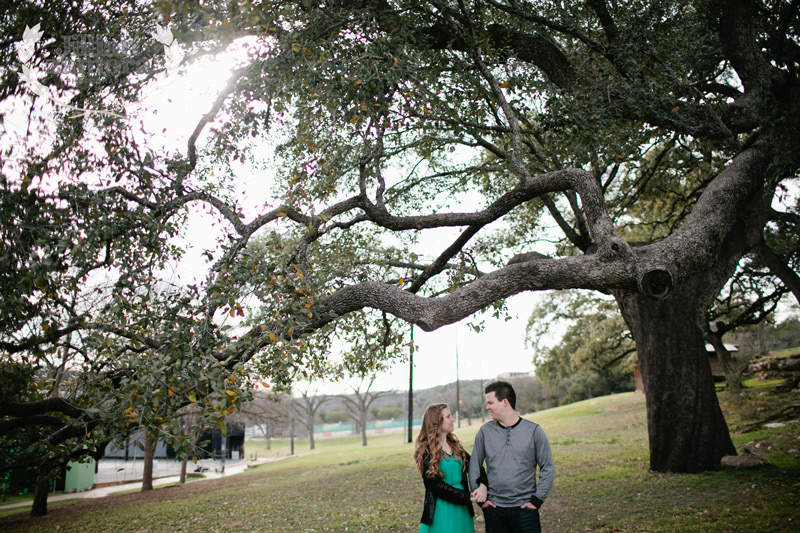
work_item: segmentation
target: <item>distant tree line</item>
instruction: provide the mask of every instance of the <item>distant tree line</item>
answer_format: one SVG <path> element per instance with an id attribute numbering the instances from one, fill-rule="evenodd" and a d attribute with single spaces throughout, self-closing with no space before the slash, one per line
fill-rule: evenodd
<path id="1" fill-rule="evenodd" d="M 796 317 L 792 317 L 777 323 L 766 321 L 759 325 L 746 327 L 736 333 L 733 342 L 738 347 L 737 360 L 748 361 L 753 357 L 760 354 L 760 350 L 766 350 L 767 352 L 783 350 L 800 346 L 800 320 Z"/>
<path id="2" fill-rule="evenodd" d="M 517 410 L 522 413 L 530 413 L 595 397 L 635 390 L 634 363 L 626 358 L 620 358 L 617 365 L 606 373 L 600 373 L 592 363 L 587 363 L 567 374 L 547 373 L 509 378 L 517 393 Z M 728 341 L 738 347 L 735 358 L 738 365 L 748 361 L 759 353 L 759 342 L 767 352 L 800 346 L 800 318 L 790 317 L 780 322 L 763 321 L 762 325 L 743 327 Z M 460 413 L 462 423 L 486 418 L 483 389 L 495 377 L 481 380 L 463 380 L 459 385 L 461 402 Z M 452 382 L 427 389 L 414 391 L 414 417 L 420 416 L 428 404 L 441 402 L 447 403 L 453 408 L 456 404 L 456 383 Z M 396 419 L 406 416 L 406 397 L 402 394 L 378 398 L 369 411 L 368 421 Z M 345 408 L 342 399 L 335 398 L 318 409 L 316 423 L 334 423 L 351 421 L 351 416 Z M 562 350 L 569 350 L 572 339 L 566 339 L 557 347 Z"/>

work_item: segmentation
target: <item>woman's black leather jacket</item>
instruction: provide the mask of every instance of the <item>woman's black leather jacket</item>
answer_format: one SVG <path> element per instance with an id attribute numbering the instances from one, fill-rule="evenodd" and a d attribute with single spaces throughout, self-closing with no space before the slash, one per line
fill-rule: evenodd
<path id="1" fill-rule="evenodd" d="M 429 477 L 423 473 L 422 477 L 425 488 L 425 495 L 423 513 L 420 522 L 428 525 L 432 524 L 437 499 L 442 499 L 450 502 L 467 506 L 470 516 L 474 516 L 474 510 L 470 498 L 471 492 L 467 489 L 459 489 L 447 483 L 439 477 Z M 462 469 L 462 486 L 469 487 L 468 476 L 469 464 L 470 456 L 466 451 L 466 463 Z M 478 482 L 488 486 L 488 478 L 482 465 Z M 427 472 L 430 461 L 430 455 L 423 455 L 423 472 Z"/>

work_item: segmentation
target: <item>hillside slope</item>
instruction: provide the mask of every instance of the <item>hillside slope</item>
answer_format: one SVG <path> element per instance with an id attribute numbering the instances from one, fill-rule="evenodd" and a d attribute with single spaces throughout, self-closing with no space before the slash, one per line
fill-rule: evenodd
<path id="1" fill-rule="evenodd" d="M 800 425 L 796 419 L 775 427 L 761 427 L 738 436 L 735 427 L 745 427 L 797 397 L 775 393 L 768 383 L 731 400 L 723 396 L 722 403 L 734 425 L 734 439 L 738 447 L 755 443 L 775 466 L 749 471 L 724 470 L 695 475 L 667 475 L 649 473 L 645 418 L 645 397 L 632 393 L 597 398 L 528 415 L 546 430 L 553 449 L 557 472 L 555 488 L 541 511 L 545 531 L 557 532 L 590 531 L 748 531 L 755 532 L 796 531 L 800 515 L 796 502 L 800 501 Z M 299 531 L 417 531 L 424 490 L 412 463 L 412 447 L 395 434 L 371 438 L 367 447 L 361 447 L 357 438 L 330 439 L 318 442 L 318 450 L 252 468 L 245 473 L 225 479 L 204 481 L 143 493 L 114 495 L 100 500 L 68 503 L 53 507 L 48 517 L 31 519 L 22 514 L 0 519 L 0 529 L 11 531 L 105 532 L 110 531 L 255 531 L 276 532 Z M 470 449 L 478 424 L 456 431 Z M 270 452 L 285 455 L 285 448 Z"/>

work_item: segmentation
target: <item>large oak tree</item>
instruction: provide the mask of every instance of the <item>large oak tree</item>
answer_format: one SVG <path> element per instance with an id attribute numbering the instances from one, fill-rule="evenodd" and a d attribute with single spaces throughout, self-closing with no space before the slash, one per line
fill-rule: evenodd
<path id="1" fill-rule="evenodd" d="M 798 5 L 774 0 L 568 2 L 393 0 L 262 2 L 157 2 L 152 10 L 139 2 L 100 12 L 108 40 L 129 39 L 144 59 L 153 55 L 145 40 L 157 17 L 170 28 L 186 52 L 186 63 L 232 45 L 247 50 L 225 89 L 188 138 L 183 153 L 169 155 L 130 133 L 129 122 L 109 114 L 56 115 L 65 137 L 52 136 L 54 149 L 25 166 L 32 175 L 84 180 L 80 171 L 65 177 L 64 168 L 90 167 L 108 180 L 93 181 L 103 197 L 126 204 L 136 220 L 168 222 L 183 214 L 182 207 L 204 204 L 219 215 L 226 235 L 212 256 L 206 280 L 196 288 L 202 303 L 192 310 L 193 351 L 216 358 L 226 369 L 247 362 L 276 380 L 287 380 L 310 359 L 301 336 L 334 332 L 337 318 L 367 308 L 379 309 L 429 331 L 460 320 L 523 291 L 581 288 L 613 293 L 636 341 L 646 385 L 651 469 L 689 473 L 716 467 L 721 456 L 734 451 L 704 357 L 702 324 L 709 305 L 748 250 L 764 245 L 763 232 L 774 216 L 773 197 L 798 170 Z M 75 107 L 112 110 L 123 115 L 161 63 L 143 60 L 129 73 L 73 79 L 52 70 L 41 82 L 66 94 Z M 629 245 L 626 227 L 636 216 L 636 197 L 656 181 L 664 192 L 699 182 L 688 201 L 671 204 L 675 225 L 657 238 Z M 246 212 L 217 185 L 238 181 L 246 166 L 272 180 L 274 190 L 258 213 Z M 89 19 L 90 1 L 41 26 L 48 38 L 37 57 L 45 68 L 74 20 Z M 551 219 L 567 242 L 553 258 L 536 253 Z M 26 5 L 2 31 L 17 40 L 35 5 Z M 448 227 L 453 238 L 431 255 L 423 235 Z M 251 326 L 246 332 L 222 329 L 220 316 L 246 314 Z M 19 78 L 7 72 L 3 79 L 4 96 L 17 99 L 26 92 Z M 257 253 L 247 244 L 257 235 L 270 244 Z M 797 273 L 783 269 L 783 277 L 793 282 Z M 19 347 L 26 337 L 17 335 L 10 343 Z M 118 335 L 131 334 L 119 323 Z"/>

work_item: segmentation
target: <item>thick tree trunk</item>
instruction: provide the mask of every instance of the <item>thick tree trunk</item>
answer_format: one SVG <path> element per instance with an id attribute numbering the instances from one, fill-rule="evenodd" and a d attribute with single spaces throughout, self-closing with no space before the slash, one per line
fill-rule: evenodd
<path id="1" fill-rule="evenodd" d="M 47 515 L 47 504 L 49 489 L 49 477 L 41 472 L 37 472 L 34 491 L 34 498 L 31 513 L 32 517 L 44 516 Z"/>
<path id="2" fill-rule="evenodd" d="M 146 491 L 153 490 L 153 472 L 154 458 L 156 450 L 157 439 L 150 437 L 145 437 L 144 463 L 142 491 Z"/>
<path id="3" fill-rule="evenodd" d="M 645 388 L 650 454 L 650 467 L 653 471 L 691 473 L 719 468 L 722 456 L 737 454 L 719 404 L 705 348 L 703 328 L 709 306 L 735 270 L 740 259 L 760 241 L 774 191 L 754 187 L 748 201 L 740 203 L 734 212 L 737 219 L 715 252 L 715 261 L 707 268 L 689 276 L 677 274 L 671 295 L 660 300 L 635 293 L 619 291 L 616 295 L 618 304 L 635 340 Z M 760 149 L 741 158 L 739 167 L 732 165 L 728 167 L 726 179 L 759 174 L 770 159 L 769 151 Z M 718 182 L 712 194 L 724 206 L 725 195 L 720 194 Z M 704 206 L 708 216 L 713 216 L 714 201 Z M 696 209 L 691 216 L 697 220 L 705 213 Z M 689 236 L 694 231 L 690 223 L 684 234 Z"/>
<path id="4" fill-rule="evenodd" d="M 697 284 L 705 281 L 701 277 L 682 281 L 670 297 L 659 301 L 637 294 L 625 294 L 618 297 L 623 314 L 634 336 L 645 388 L 651 470 L 659 472 L 698 472 L 718 468 L 722 457 L 736 452 L 719 405 L 707 356 L 700 318 L 707 308 L 698 295 L 705 292 Z"/>

